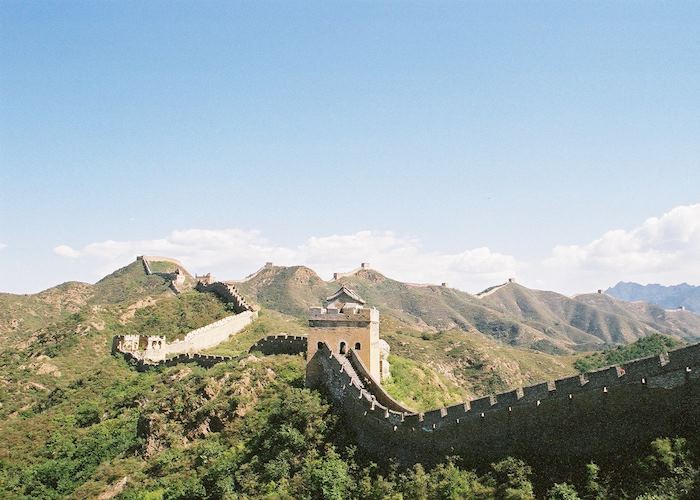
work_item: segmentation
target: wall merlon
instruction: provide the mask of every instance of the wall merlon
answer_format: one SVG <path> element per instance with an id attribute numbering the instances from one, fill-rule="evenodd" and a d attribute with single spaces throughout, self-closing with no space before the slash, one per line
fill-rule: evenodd
<path id="1" fill-rule="evenodd" d="M 468 402 L 463 402 L 465 403 L 461 403 L 447 407 L 446 411 L 447 413 L 447 417 L 451 419 L 456 419 L 465 418 L 469 411 L 470 407 Z"/>
<path id="2" fill-rule="evenodd" d="M 618 366 L 613 366 L 605 369 L 592 372 L 586 374 L 588 381 L 586 388 L 587 390 L 615 385 L 619 384 L 622 380 L 621 379 L 625 376 L 625 372 L 623 368 Z"/>
<path id="3" fill-rule="evenodd" d="M 471 412 L 482 412 L 490 409 L 495 405 L 496 399 L 494 395 L 490 395 L 474 400 L 470 401 Z"/>
<path id="4" fill-rule="evenodd" d="M 550 388 L 550 382 L 543 382 L 532 386 L 524 387 L 523 390 L 523 397 L 521 398 L 521 402 L 529 402 L 543 399 L 549 397 L 550 392 L 553 388 Z"/>
<path id="5" fill-rule="evenodd" d="M 661 356 L 655 356 L 646 358 L 623 364 L 622 367 L 625 372 L 626 378 L 628 380 L 638 379 L 644 377 L 650 377 L 661 373 L 665 370 L 666 358 Z"/>
<path id="6" fill-rule="evenodd" d="M 696 344 L 687 347 L 668 352 L 669 363 L 667 368 L 672 369 L 683 368 L 687 367 L 700 366 L 700 344 Z"/>
<path id="7" fill-rule="evenodd" d="M 443 424 L 443 417 L 442 413 L 440 409 L 436 410 L 431 410 L 424 413 L 423 416 L 422 427 L 430 429 L 434 426 L 436 427 Z"/>
<path id="8" fill-rule="evenodd" d="M 578 375 L 561 379 L 555 381 L 555 389 L 558 393 L 565 394 L 569 394 L 579 392 L 585 390 L 585 386 L 587 382 L 586 377 L 582 374 Z"/>
<path id="9" fill-rule="evenodd" d="M 518 388 L 511 391 L 505 393 L 501 393 L 496 395 L 496 407 L 503 407 L 510 406 L 517 403 L 524 398 L 524 392 L 523 388 Z"/>

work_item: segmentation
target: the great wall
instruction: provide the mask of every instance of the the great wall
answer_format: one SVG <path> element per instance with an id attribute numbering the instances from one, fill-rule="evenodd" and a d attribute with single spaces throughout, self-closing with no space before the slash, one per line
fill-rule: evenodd
<path id="1" fill-rule="evenodd" d="M 460 455 L 470 464 L 487 463 L 509 455 L 527 457 L 530 463 L 552 463 L 563 458 L 576 464 L 584 460 L 609 460 L 632 451 L 659 436 L 696 436 L 700 425 L 700 344 L 688 346 L 665 354 L 550 382 L 544 382 L 422 413 L 416 412 L 394 400 L 381 386 L 382 372 L 373 354 L 378 336 L 378 311 L 362 307 L 364 302 L 350 290 L 343 287 L 330 298 L 327 308 L 311 308 L 308 337 L 283 335 L 267 336 L 252 346 L 250 351 L 271 354 L 307 354 L 306 386 L 318 388 L 325 392 L 354 434 L 359 445 L 377 458 L 395 460 L 403 464 L 436 462 L 450 455 Z M 195 362 L 205 366 L 238 358 L 188 353 L 158 360 L 157 365 L 171 365 L 182 362 Z M 126 355 L 142 370 L 148 364 L 127 351 Z M 239 314 L 252 313 L 252 307 L 246 304 L 248 309 Z M 211 284 L 199 288 L 214 291 Z M 224 291 L 224 283 L 215 288 Z"/>
<path id="2" fill-rule="evenodd" d="M 165 336 L 149 336 L 137 334 L 116 336 L 113 340 L 113 351 L 123 353 L 143 364 L 169 361 L 180 354 L 197 358 L 202 356 L 199 352 L 215 346 L 242 330 L 256 318 L 258 313 L 255 307 L 247 303 L 232 284 L 212 281 L 210 273 L 206 280 L 197 282 L 195 289 L 201 292 L 217 294 L 230 308 L 234 314 L 187 333 L 184 338 L 173 342 L 167 342 Z M 143 263 L 145 274 L 158 274 L 169 282 L 176 293 L 180 293 L 182 284 L 181 276 L 192 277 L 177 260 L 159 257 L 138 256 L 137 260 Z M 175 265 L 177 270 L 173 273 L 153 273 L 151 261 L 165 262 Z"/>

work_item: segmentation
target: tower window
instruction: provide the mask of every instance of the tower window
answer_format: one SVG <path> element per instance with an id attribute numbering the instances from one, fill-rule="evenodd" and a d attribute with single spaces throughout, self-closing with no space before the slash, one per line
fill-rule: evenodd
<path id="1" fill-rule="evenodd" d="M 320 342 L 320 340 L 317 344 L 317 349 L 322 349 L 324 346 L 324 342 Z"/>
<path id="2" fill-rule="evenodd" d="M 356 342 L 354 346 L 354 350 L 358 351 L 361 350 L 361 344 L 360 342 Z"/>
<path id="3" fill-rule="evenodd" d="M 339 350 L 340 354 L 346 354 L 347 347 L 345 342 L 340 342 Z"/>

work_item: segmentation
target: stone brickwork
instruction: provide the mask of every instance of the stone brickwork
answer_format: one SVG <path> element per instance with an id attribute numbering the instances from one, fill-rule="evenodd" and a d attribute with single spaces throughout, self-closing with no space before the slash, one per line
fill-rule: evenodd
<path id="1" fill-rule="evenodd" d="M 307 370 L 322 385 L 355 433 L 358 443 L 374 455 L 385 459 L 394 458 L 405 464 L 418 462 L 433 463 L 449 455 L 462 455 L 468 464 L 476 465 L 512 455 L 527 458 L 529 462 L 554 462 L 565 456 L 572 460 L 610 459 L 617 454 L 631 452 L 659 436 L 695 436 L 700 425 L 700 344 L 670 352 L 666 355 L 648 358 L 590 373 L 522 388 L 423 413 L 410 412 L 382 401 L 376 386 L 366 385 L 351 363 L 325 346 L 317 350 Z"/>
<path id="2" fill-rule="evenodd" d="M 307 351 L 307 336 L 296 336 L 285 334 L 274 335 L 268 336 L 256 342 L 249 350 L 249 352 L 260 352 L 265 355 L 277 355 L 281 354 L 296 355 L 305 354 Z"/>
<path id="3" fill-rule="evenodd" d="M 309 311 L 309 327 L 307 360 L 312 359 L 318 348 L 326 343 L 334 353 L 345 354 L 352 349 L 367 367 L 371 377 L 378 381 L 382 381 L 381 368 L 381 348 L 379 344 L 379 312 L 376 308 L 364 308 L 364 300 L 349 288 L 343 286 L 339 291 L 326 299 L 327 307 L 312 307 Z M 313 376 L 306 382 L 312 384 Z"/>

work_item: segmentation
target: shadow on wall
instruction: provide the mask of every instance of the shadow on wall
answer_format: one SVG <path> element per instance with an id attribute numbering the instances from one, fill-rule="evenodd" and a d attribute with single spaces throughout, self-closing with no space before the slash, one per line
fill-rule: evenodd
<path id="1" fill-rule="evenodd" d="M 700 424 L 700 344 L 670 352 L 667 356 L 653 357 L 579 376 L 549 382 L 418 414 L 393 409 L 379 401 L 345 357 L 331 352 L 324 346 L 310 361 L 307 373 L 308 384 L 321 387 L 343 414 L 348 425 L 354 431 L 359 445 L 379 459 L 395 459 L 406 465 L 418 462 L 434 463 L 450 455 L 460 455 L 471 465 L 486 464 L 509 455 L 527 457 L 529 462 L 553 463 L 562 459 L 577 460 L 605 459 L 640 448 L 656 437 L 676 435 L 698 438 L 697 429 Z"/>

